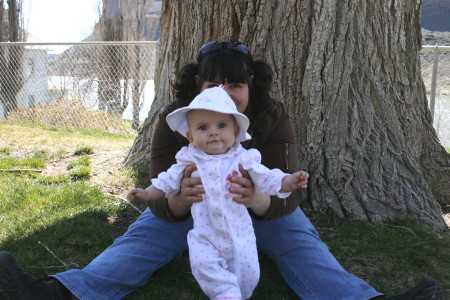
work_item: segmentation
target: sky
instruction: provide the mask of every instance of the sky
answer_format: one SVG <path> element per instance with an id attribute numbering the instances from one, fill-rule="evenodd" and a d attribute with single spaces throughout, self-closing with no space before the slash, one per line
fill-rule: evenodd
<path id="1" fill-rule="evenodd" d="M 23 0 L 23 14 L 25 26 L 29 33 L 42 42 L 78 42 L 87 37 L 92 31 L 95 23 L 98 19 L 98 4 L 99 0 Z"/>

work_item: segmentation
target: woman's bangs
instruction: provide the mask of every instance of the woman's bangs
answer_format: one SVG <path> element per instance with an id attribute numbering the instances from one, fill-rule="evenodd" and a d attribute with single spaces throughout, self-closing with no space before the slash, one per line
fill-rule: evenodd
<path id="1" fill-rule="evenodd" d="M 199 75 L 204 80 L 208 81 L 225 83 L 226 80 L 229 83 L 249 83 L 251 72 L 250 72 L 246 58 L 238 54 L 233 53 L 230 51 L 219 51 L 208 56 L 203 60 Z"/>

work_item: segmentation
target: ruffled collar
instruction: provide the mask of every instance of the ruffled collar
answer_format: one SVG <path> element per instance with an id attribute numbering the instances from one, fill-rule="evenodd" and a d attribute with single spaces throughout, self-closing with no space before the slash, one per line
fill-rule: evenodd
<path id="1" fill-rule="evenodd" d="M 211 160 L 218 159 L 225 159 L 230 157 L 234 157 L 234 156 L 239 154 L 244 150 L 240 143 L 236 142 L 229 148 L 229 150 L 225 153 L 224 154 L 212 155 L 208 154 L 191 144 L 189 144 L 188 149 L 189 147 L 189 151 L 193 156 L 202 158 L 203 159 L 207 159 Z"/>

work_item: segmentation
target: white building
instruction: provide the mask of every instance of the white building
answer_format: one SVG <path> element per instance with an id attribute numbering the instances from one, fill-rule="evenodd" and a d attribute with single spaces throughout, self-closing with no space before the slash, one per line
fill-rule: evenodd
<path id="1" fill-rule="evenodd" d="M 47 65 L 48 51 L 45 47 L 36 45 L 29 45 L 24 47 L 24 52 L 22 62 L 22 69 L 23 85 L 16 97 L 18 108 L 29 108 L 49 100 L 48 89 L 48 67 Z M 5 118 L 5 111 L 0 101 L 0 117 Z M 27 42 L 32 43 L 38 41 L 28 34 Z M 14 52 L 15 46 L 11 46 L 9 50 Z"/>

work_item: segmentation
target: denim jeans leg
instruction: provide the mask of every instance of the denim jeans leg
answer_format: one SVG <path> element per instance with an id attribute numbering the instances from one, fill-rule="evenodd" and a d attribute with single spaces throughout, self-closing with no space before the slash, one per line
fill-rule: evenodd
<path id="1" fill-rule="evenodd" d="M 285 281 L 301 299 L 314 300 L 352 299 L 357 300 L 365 300 L 382 294 L 376 291 L 363 280 L 345 271 L 329 251 L 327 246 L 321 241 L 315 228 L 299 207 L 290 215 L 271 221 L 253 221 L 257 241 L 258 249 L 274 261 Z"/>
<path id="2" fill-rule="evenodd" d="M 135 222 L 131 225 L 126 233 L 115 240 L 113 244 L 105 250 L 83 269 L 75 269 L 53 275 L 61 282 L 76 296 L 81 299 L 91 299 L 102 300 L 120 299 L 148 282 L 152 273 L 169 262 L 180 253 L 188 248 L 187 243 L 187 233 L 193 226 L 192 219 L 178 223 L 172 223 L 161 220 L 157 217 L 147 208 Z"/>

